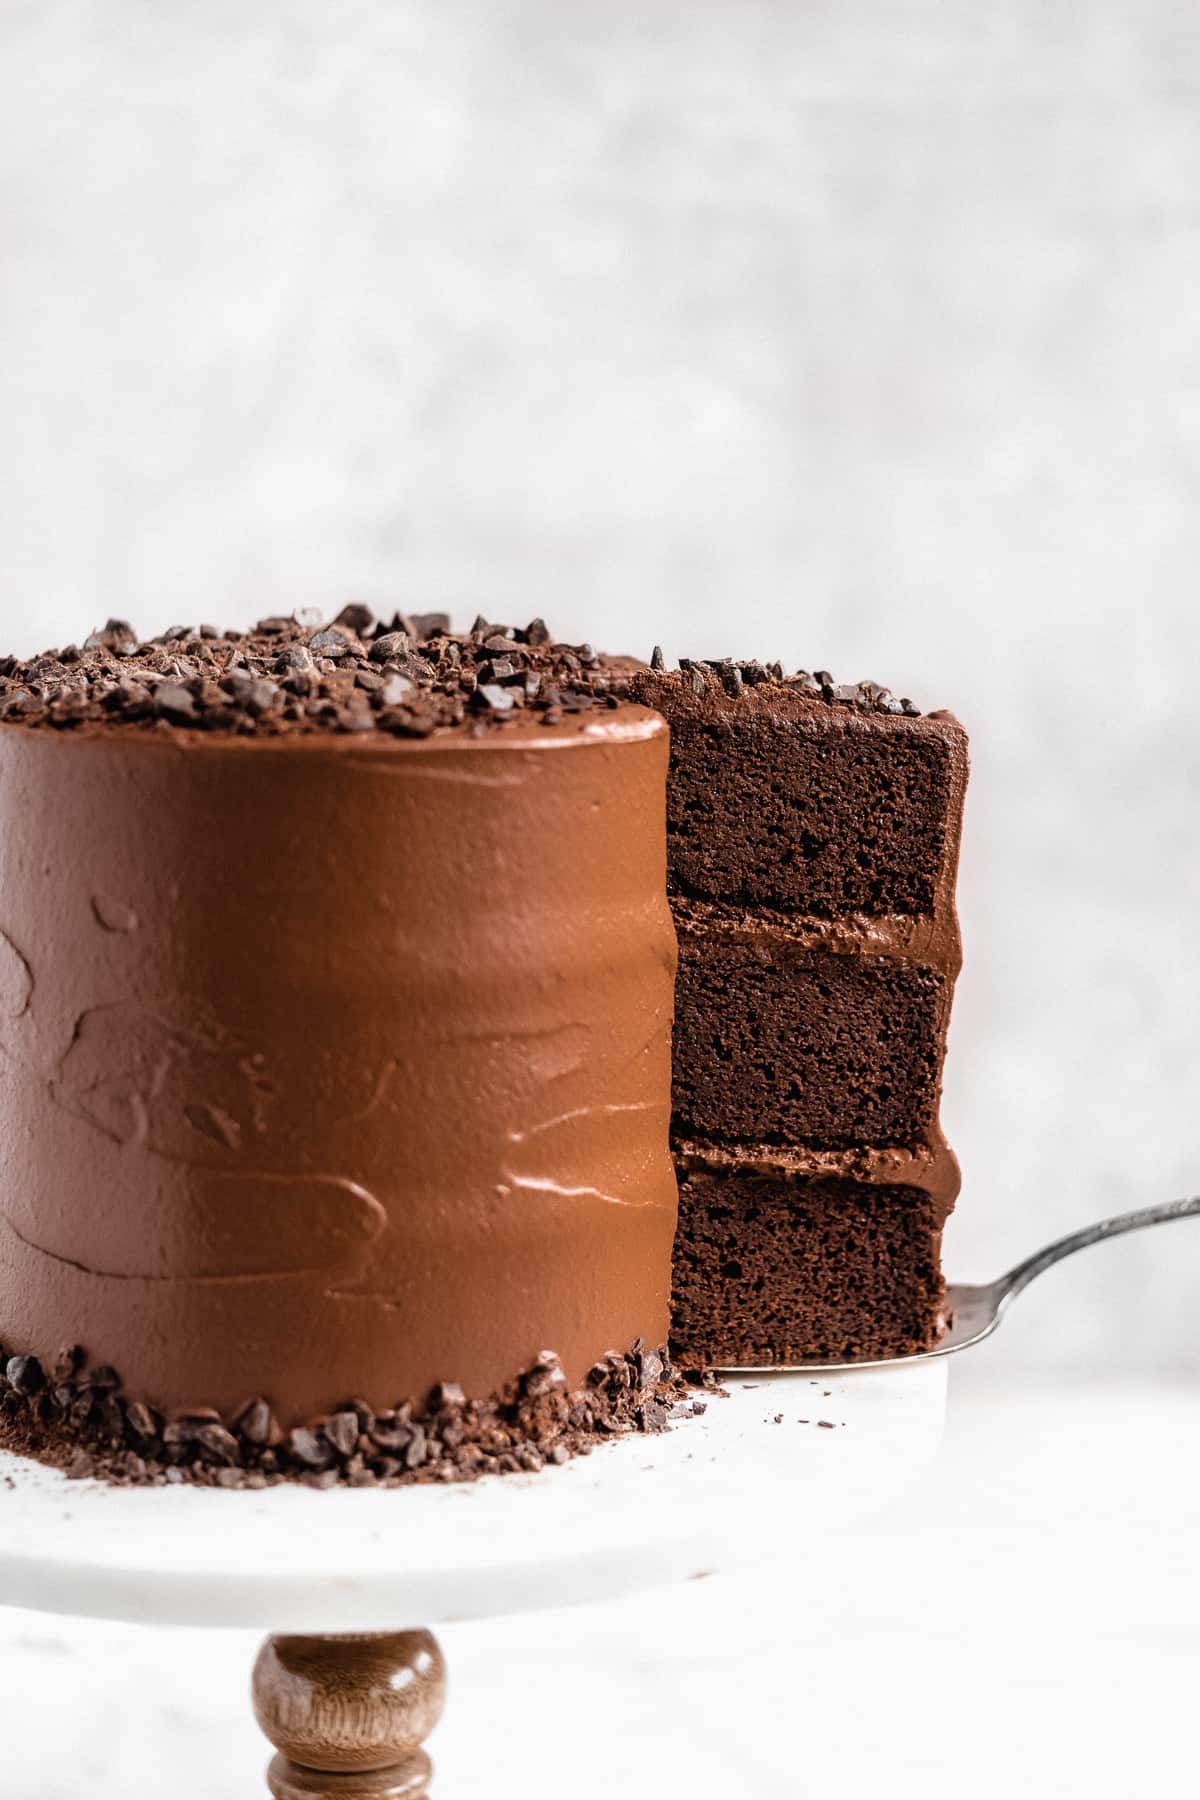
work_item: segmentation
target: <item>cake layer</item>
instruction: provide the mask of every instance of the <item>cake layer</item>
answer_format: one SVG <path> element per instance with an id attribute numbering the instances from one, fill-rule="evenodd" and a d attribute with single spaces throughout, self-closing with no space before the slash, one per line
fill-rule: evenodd
<path id="1" fill-rule="evenodd" d="M 708 925 L 681 928 L 674 1036 L 673 1109 L 675 1129 L 695 1135 L 833 1146 L 914 1144 L 925 1139 L 936 1123 L 943 1041 L 949 1001 L 949 982 L 937 969 L 922 963 L 806 948 L 765 923 L 733 932 Z"/>
<path id="2" fill-rule="evenodd" d="M 854 911 L 874 916 L 933 914 L 948 865 L 952 872 L 957 850 L 956 828 L 966 767 L 965 733 L 947 714 L 922 718 L 831 704 L 803 689 L 774 681 L 728 694 L 716 678 L 695 685 L 686 675 L 653 672 L 635 682 L 637 695 L 669 718 L 672 742 L 668 792 L 669 877 L 674 891 L 827 918 Z"/>
<path id="3" fill-rule="evenodd" d="M 666 1140 L 674 938 L 665 894 L 663 794 L 668 740 L 662 722 L 634 706 L 551 727 L 528 719 L 483 734 L 242 736 L 130 725 L 0 731 L 0 1340 L 47 1358 L 74 1341 L 119 1370 L 129 1392 L 163 1409 L 232 1408 L 262 1393 L 286 1428 L 359 1395 L 378 1408 L 446 1379 L 482 1397 L 553 1349 L 573 1386 L 605 1349 L 665 1339 L 676 1182 Z"/>
<path id="4" fill-rule="evenodd" d="M 782 1171 L 732 1165 L 721 1171 L 695 1168 L 682 1172 L 672 1300 L 672 1346 L 681 1361 L 722 1366 L 759 1366 L 808 1361 L 856 1361 L 914 1354 L 934 1346 L 943 1327 L 940 1264 L 941 1204 L 922 1189 L 892 1184 L 876 1185 L 840 1176 L 796 1176 Z"/>

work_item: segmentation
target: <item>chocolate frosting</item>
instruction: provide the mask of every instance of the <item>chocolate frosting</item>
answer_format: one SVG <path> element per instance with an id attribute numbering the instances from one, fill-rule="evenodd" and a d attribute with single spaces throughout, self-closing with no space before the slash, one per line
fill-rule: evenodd
<path id="1" fill-rule="evenodd" d="M 0 732 L 0 1134 L 0 1314 L 6 1342 L 45 1355 L 76 1339 L 119 1368 L 129 1389 L 168 1411 L 233 1407 L 262 1392 L 288 1427 L 357 1394 L 379 1406 L 447 1379 L 486 1395 L 551 1347 L 574 1384 L 605 1349 L 665 1339 L 676 1194 L 667 1137 L 674 940 L 665 891 L 665 724 L 644 707 L 625 705 L 550 729 L 531 716 L 490 734 L 253 736 L 129 730 L 86 722 L 68 734 L 17 728 Z"/>

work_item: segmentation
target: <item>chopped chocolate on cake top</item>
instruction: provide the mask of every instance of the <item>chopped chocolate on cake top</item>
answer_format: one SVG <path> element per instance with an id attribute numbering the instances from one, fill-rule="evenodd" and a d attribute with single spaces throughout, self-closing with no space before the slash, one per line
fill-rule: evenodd
<path id="1" fill-rule="evenodd" d="M 328 625 L 315 626 L 290 617 L 266 617 L 247 633 L 178 625 L 141 644 L 129 623 L 113 619 L 85 641 L 22 663 L 10 657 L 0 660 L 0 720 L 64 728 L 101 722 L 276 735 L 299 731 L 381 731 L 418 738 L 449 727 L 473 731 L 530 714 L 549 726 L 565 717 L 617 704 L 628 685 L 628 673 L 605 662 L 591 646 L 555 642 L 540 618 L 521 629 L 477 620 L 468 633 L 451 633 L 447 614 L 400 614 L 378 621 L 365 606 L 350 605 Z"/>
<path id="2" fill-rule="evenodd" d="M 264 618 L 247 632 L 178 624 L 143 642 L 128 622 L 112 618 L 84 640 L 24 661 L 0 657 L 0 721 L 60 728 L 105 723 L 278 735 L 298 731 L 378 731 L 419 738 L 447 728 L 479 731 L 529 716 L 546 725 L 629 698 L 639 663 L 627 657 L 601 657 L 591 645 L 557 642 L 539 617 L 522 629 L 477 618 L 469 631 L 454 633 L 446 613 L 396 614 L 383 621 L 364 605 L 350 604 L 327 625 L 281 615 Z M 876 683 L 836 684 L 827 672 L 784 674 L 782 665 L 718 659 L 706 663 L 681 658 L 679 682 L 701 699 L 711 689 L 731 695 L 760 687 L 860 710 L 915 715 L 918 709 Z M 655 647 L 651 668 L 665 670 L 662 651 Z"/>

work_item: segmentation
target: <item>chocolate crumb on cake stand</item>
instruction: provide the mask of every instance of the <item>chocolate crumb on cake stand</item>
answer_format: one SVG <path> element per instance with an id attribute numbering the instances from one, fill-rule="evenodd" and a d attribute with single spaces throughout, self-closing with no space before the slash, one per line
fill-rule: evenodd
<path id="1" fill-rule="evenodd" d="M 183 1484 L 160 1489 L 74 1480 L 43 1464 L 0 1451 L 5 1529 L 0 1544 L 0 1602 L 37 1610 L 167 1625 L 258 1627 L 272 1632 L 255 1670 L 254 1699 L 258 1720 L 277 1750 L 268 1781 L 276 1800 L 381 1800 L 427 1793 L 431 1769 L 422 1744 L 441 1713 L 445 1670 L 430 1625 L 620 1598 L 637 1590 L 807 1554 L 829 1528 L 878 1513 L 927 1470 L 941 1440 L 947 1365 L 930 1360 L 905 1368 L 818 1378 L 786 1373 L 735 1381 L 678 1427 L 650 1437 L 634 1432 L 561 1468 L 458 1485 L 318 1491 L 291 1483 L 252 1492 Z"/>

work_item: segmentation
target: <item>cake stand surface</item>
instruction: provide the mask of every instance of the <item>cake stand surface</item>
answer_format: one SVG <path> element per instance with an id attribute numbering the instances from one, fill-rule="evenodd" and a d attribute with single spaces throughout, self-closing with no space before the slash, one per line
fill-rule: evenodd
<path id="1" fill-rule="evenodd" d="M 881 1511 L 928 1468 L 940 1443 L 945 1409 L 945 1361 L 819 1377 L 785 1373 L 728 1380 L 728 1397 L 707 1396 L 707 1411 L 656 1437 L 632 1436 L 539 1475 L 488 1478 L 478 1483 L 388 1490 L 313 1490 L 289 1485 L 258 1492 L 201 1488 L 121 1489 L 80 1481 L 0 1452 L 0 1603 L 45 1611 L 168 1625 L 270 1628 L 254 1677 L 258 1721 L 280 1750 L 268 1777 L 276 1800 L 424 1795 L 431 1773 L 421 1745 L 441 1711 L 445 1670 L 428 1625 L 594 1601 L 763 1561 L 819 1555 L 822 1532 Z"/>
<path id="2" fill-rule="evenodd" d="M 269 1627 L 297 1631 L 356 1630 L 447 1622 L 608 1598 L 655 1583 L 699 1576 L 788 1545 L 803 1553 L 816 1530 L 884 1507 L 935 1454 L 944 1415 L 946 1365 L 934 1362 L 888 1371 L 867 1371 L 822 1379 L 786 1374 L 728 1381 L 729 1398 L 711 1397 L 703 1417 L 682 1419 L 659 1437 L 632 1436 L 540 1475 L 489 1478 L 478 1483 L 388 1490 L 311 1490 L 290 1484 L 256 1493 L 203 1488 L 125 1489 L 73 1481 L 27 1460 L 0 1452 L 0 1602 L 39 1610 L 162 1624 Z"/>

